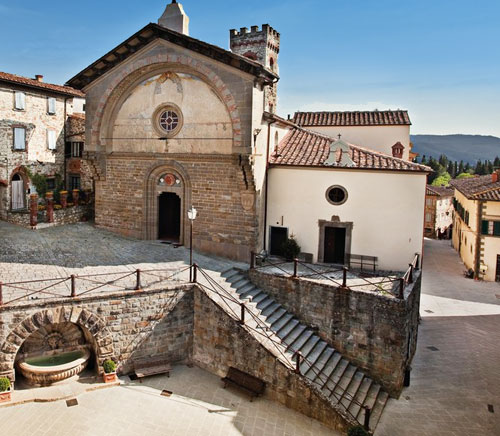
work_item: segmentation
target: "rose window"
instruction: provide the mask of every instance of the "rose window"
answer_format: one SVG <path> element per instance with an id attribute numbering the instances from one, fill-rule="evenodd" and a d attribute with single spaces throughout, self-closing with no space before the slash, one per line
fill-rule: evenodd
<path id="1" fill-rule="evenodd" d="M 177 113 L 172 110 L 168 110 L 161 113 L 159 120 L 159 123 L 161 128 L 167 132 L 172 132 L 178 127 L 179 123 L 179 117 Z"/>

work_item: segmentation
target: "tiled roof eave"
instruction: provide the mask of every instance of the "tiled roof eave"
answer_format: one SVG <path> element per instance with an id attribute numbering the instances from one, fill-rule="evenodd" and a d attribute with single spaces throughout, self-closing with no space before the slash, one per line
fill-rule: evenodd
<path id="1" fill-rule="evenodd" d="M 34 90 L 48 94 L 54 94 L 80 98 L 85 98 L 85 94 L 78 90 L 64 89 L 60 89 L 64 87 L 59 85 L 53 85 L 47 83 L 43 84 L 48 86 L 39 85 L 34 83 L 28 83 L 15 80 L 11 80 L 7 78 L 0 77 L 0 83 L 5 83 L 9 85 L 14 85 L 20 88 Z M 53 86 L 57 86 L 59 89 L 51 87 Z"/>
<path id="2" fill-rule="evenodd" d="M 349 170 L 347 171 L 355 170 L 383 172 L 401 172 L 413 174 L 417 173 L 428 174 L 432 172 L 432 171 L 420 169 L 387 168 L 366 167 L 356 166 L 349 167 L 343 166 L 336 166 L 316 165 L 280 163 L 269 163 L 269 168 L 273 167 L 294 168 L 298 169 L 302 168 L 309 169 L 316 169 L 339 170 Z"/>

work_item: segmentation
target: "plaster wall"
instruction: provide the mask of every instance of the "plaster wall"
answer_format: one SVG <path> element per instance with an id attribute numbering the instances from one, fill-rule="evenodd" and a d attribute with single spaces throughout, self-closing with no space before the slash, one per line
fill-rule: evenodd
<path id="1" fill-rule="evenodd" d="M 458 252 L 467 269 L 475 269 L 475 260 L 476 242 L 478 225 L 477 220 L 477 212 L 478 202 L 474 200 L 470 200 L 456 189 L 455 191 L 455 199 L 465 208 L 463 209 L 469 213 L 469 224 L 468 226 L 456 212 L 455 215 L 455 221 L 453 237 L 453 245 Z"/>
<path id="2" fill-rule="evenodd" d="M 344 141 L 363 147 L 384 153 L 392 156 L 392 146 L 399 141 L 405 148 L 403 154 L 403 159 L 408 161 L 409 157 L 410 126 L 319 126 L 306 127 L 308 129 L 331 136 L 335 138 L 341 134 Z"/>
<path id="3" fill-rule="evenodd" d="M 380 171 L 344 170 L 313 168 L 295 168 L 272 167 L 270 171 L 270 186 L 268 226 L 281 226 L 289 228 L 289 234 L 295 235 L 302 251 L 313 254 L 314 262 L 318 259 L 320 237 L 319 220 L 347 222 L 353 222 L 351 248 L 351 254 L 377 256 L 379 269 L 405 271 L 416 253 L 421 253 L 422 249 L 426 178 L 425 174 L 418 174 Z M 326 190 L 333 185 L 341 185 L 347 190 L 348 198 L 344 204 L 337 206 L 326 201 Z"/>

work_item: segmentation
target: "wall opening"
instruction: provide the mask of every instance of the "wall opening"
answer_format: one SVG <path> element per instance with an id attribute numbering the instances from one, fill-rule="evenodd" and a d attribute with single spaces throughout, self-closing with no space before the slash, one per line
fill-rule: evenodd
<path id="1" fill-rule="evenodd" d="M 158 198 L 159 205 L 158 206 L 158 238 L 170 242 L 179 243 L 181 234 L 181 198 L 174 193 L 168 192 L 163 192 Z"/>

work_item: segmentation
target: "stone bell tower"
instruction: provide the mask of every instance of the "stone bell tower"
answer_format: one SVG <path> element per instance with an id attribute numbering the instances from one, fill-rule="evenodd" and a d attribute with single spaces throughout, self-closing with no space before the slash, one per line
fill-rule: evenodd
<path id="1" fill-rule="evenodd" d="M 159 25 L 183 34 L 189 35 L 189 18 L 184 11 L 183 6 L 175 0 L 173 0 L 172 3 L 168 4 L 162 16 L 159 18 L 158 23 Z"/>
<path id="2" fill-rule="evenodd" d="M 230 50 L 235 53 L 256 61 L 260 63 L 273 72 L 279 75 L 278 62 L 278 57 L 280 46 L 280 34 L 267 24 L 263 24 L 261 31 L 258 26 L 252 26 L 250 31 L 246 28 L 242 28 L 238 31 L 234 29 L 230 29 Z M 276 110 L 277 98 L 277 84 L 265 88 L 265 109 L 273 114 Z"/>

